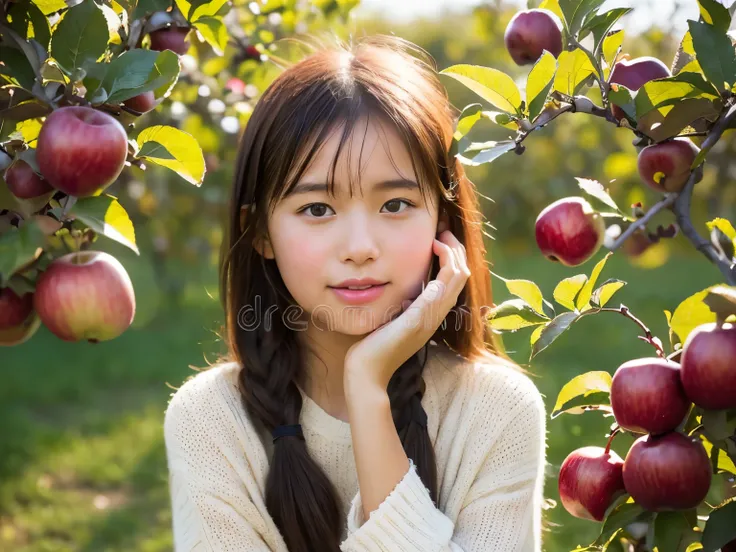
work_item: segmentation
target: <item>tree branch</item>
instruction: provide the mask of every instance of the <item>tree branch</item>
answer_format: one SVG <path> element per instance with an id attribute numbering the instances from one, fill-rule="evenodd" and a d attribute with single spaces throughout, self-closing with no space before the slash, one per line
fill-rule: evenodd
<path id="1" fill-rule="evenodd" d="M 660 340 L 652 334 L 651 330 L 639 319 L 631 313 L 627 306 L 622 304 L 619 308 L 600 308 L 599 312 L 615 312 L 620 314 L 631 320 L 641 328 L 645 335 L 639 337 L 653 346 L 657 351 L 658 356 L 664 358 L 665 354 Z"/>
<path id="2" fill-rule="evenodd" d="M 662 200 L 657 203 L 641 218 L 632 223 L 628 227 L 615 241 L 609 248 L 610 251 L 614 251 L 623 245 L 623 244 L 637 229 L 645 227 L 648 222 L 658 213 L 663 210 L 672 206 L 675 202 L 677 198 L 677 194 L 668 194 Z"/>
<path id="3" fill-rule="evenodd" d="M 695 185 L 702 179 L 703 170 L 701 165 L 693 171 L 685 186 L 678 195 L 673 207 L 673 211 L 677 222 L 682 232 L 695 247 L 699 251 L 718 267 L 729 285 L 736 285 L 736 271 L 731 260 L 724 257 L 708 240 L 701 236 L 693 224 L 690 215 L 692 194 Z M 732 105 L 728 110 L 725 115 L 720 118 L 703 144 L 701 151 L 708 152 L 718 141 L 736 117 L 736 105 Z"/>

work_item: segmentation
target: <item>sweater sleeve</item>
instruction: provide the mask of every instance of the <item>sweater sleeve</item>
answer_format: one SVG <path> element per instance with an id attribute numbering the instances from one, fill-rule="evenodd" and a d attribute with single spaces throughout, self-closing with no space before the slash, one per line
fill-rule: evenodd
<path id="1" fill-rule="evenodd" d="M 206 414 L 200 411 L 196 417 L 190 409 L 191 398 L 181 388 L 167 407 L 164 424 L 164 436 L 168 464 L 174 546 L 174 552 L 277 552 L 274 548 L 268 546 L 261 535 L 268 533 L 262 517 L 251 499 L 248 483 L 230 461 L 225 447 L 219 445 L 215 437 L 216 431 L 205 423 Z"/>
<path id="2" fill-rule="evenodd" d="M 491 444 L 478 442 L 478 437 L 484 435 L 480 427 L 498 422 L 498 406 L 487 405 L 484 412 L 472 424 L 472 432 L 464 448 L 486 447 L 485 457 L 479 469 L 461 462 L 457 477 L 458 483 L 465 477 L 473 477 L 459 514 L 454 522 L 435 506 L 413 463 L 404 477 L 379 507 L 371 513 L 367 521 L 363 519 L 360 493 L 354 499 L 348 518 L 348 536 L 341 546 L 343 552 L 537 552 L 541 549 L 541 524 L 545 455 L 545 410 L 541 396 L 527 376 L 519 376 L 519 386 L 510 394 L 514 401 L 503 401 L 511 407 L 503 417 L 506 421 L 498 439 Z M 466 449 L 461 458 L 473 456 Z M 485 408 L 478 408 L 475 412 L 483 412 Z"/>

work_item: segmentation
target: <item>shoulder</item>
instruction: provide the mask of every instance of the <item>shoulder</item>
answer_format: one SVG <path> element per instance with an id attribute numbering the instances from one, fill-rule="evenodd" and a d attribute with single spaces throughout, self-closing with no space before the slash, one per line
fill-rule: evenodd
<path id="1" fill-rule="evenodd" d="M 221 363 L 213 366 L 190 377 L 172 394 L 166 409 L 164 419 L 164 431 L 168 438 L 182 431 L 192 431 L 196 427 L 206 427 L 216 423 L 221 423 L 236 402 L 239 392 L 237 383 L 239 367 L 236 363 Z"/>
<path id="2" fill-rule="evenodd" d="M 437 396 L 438 402 L 443 406 L 441 415 L 463 418 L 464 422 L 481 425 L 492 424 L 497 427 L 513 423 L 519 425 L 528 425 L 538 430 L 544 427 L 545 417 L 545 408 L 542 396 L 531 377 L 510 361 L 502 357 L 491 354 L 479 359 L 468 359 L 441 345 L 433 346 L 433 351 L 425 373 L 428 386 Z"/>

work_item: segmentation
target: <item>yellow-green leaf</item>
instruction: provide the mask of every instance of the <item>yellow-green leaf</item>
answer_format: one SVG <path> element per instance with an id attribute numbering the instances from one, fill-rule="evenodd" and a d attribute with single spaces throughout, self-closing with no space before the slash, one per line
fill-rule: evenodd
<path id="1" fill-rule="evenodd" d="M 605 282 L 598 288 L 594 292 L 591 298 L 591 303 L 595 303 L 599 307 L 604 307 L 618 290 L 625 286 L 627 282 L 615 279 L 610 279 Z"/>
<path id="2" fill-rule="evenodd" d="M 533 121 L 543 109 L 547 96 L 552 85 L 557 67 L 557 63 L 555 58 L 549 51 L 544 51 L 543 55 L 539 58 L 530 72 L 528 78 L 526 91 L 529 115 L 529 120 Z"/>
<path id="3" fill-rule="evenodd" d="M 212 47 L 214 52 L 218 55 L 223 55 L 224 50 L 228 40 L 228 33 L 225 25 L 220 17 L 213 17 L 207 16 L 198 18 L 193 24 L 203 37 Z"/>
<path id="4" fill-rule="evenodd" d="M 554 299 L 561 305 L 571 310 L 575 310 L 575 299 L 587 280 L 587 276 L 582 274 L 567 278 L 559 282 L 554 291 L 553 294 Z"/>
<path id="5" fill-rule="evenodd" d="M 496 69 L 474 65 L 463 64 L 450 67 L 440 72 L 455 79 L 496 107 L 504 111 L 519 114 L 521 103 L 521 94 L 514 80 L 508 75 Z"/>
<path id="6" fill-rule="evenodd" d="M 722 218 L 717 218 L 707 222 L 707 226 L 710 232 L 715 228 L 717 228 L 722 232 L 730 239 L 734 242 L 734 246 L 736 246 L 736 231 L 730 221 L 726 219 Z"/>
<path id="7" fill-rule="evenodd" d="M 529 305 L 539 314 L 544 314 L 543 297 L 542 293 L 537 284 L 532 281 L 520 279 L 515 280 L 506 280 L 505 282 L 509 292 L 525 301 Z"/>
<path id="8" fill-rule="evenodd" d="M 707 288 L 685 299 L 675 310 L 670 321 L 670 326 L 677 335 L 683 344 L 687 337 L 693 329 L 702 324 L 716 322 L 716 316 L 703 301 L 711 288 Z"/>
<path id="9" fill-rule="evenodd" d="M 612 254 L 610 251 L 606 256 L 597 263 L 592 271 L 590 276 L 581 289 L 576 299 L 576 308 L 581 311 L 587 306 L 591 298 L 595 286 L 597 282 L 598 278 L 606 263 Z"/>
<path id="10" fill-rule="evenodd" d="M 551 415 L 553 418 L 563 412 L 580 413 L 583 411 L 583 406 L 598 405 L 607 405 L 611 387 L 612 377 L 608 372 L 602 371 L 593 371 L 575 377 L 563 386 L 558 396 Z M 588 398 L 588 400 L 579 400 Z"/>
<path id="11" fill-rule="evenodd" d="M 559 17 L 561 21 L 565 21 L 564 15 L 560 7 L 558 0 L 543 0 L 543 2 L 539 5 L 539 9 L 545 9 L 550 11 L 554 13 Z"/>
<path id="12" fill-rule="evenodd" d="M 625 32 L 624 30 L 619 30 L 610 34 L 604 39 L 602 48 L 604 59 L 609 67 L 613 64 L 614 59 L 623 43 Z"/>
<path id="13" fill-rule="evenodd" d="M 548 319 L 538 314 L 524 301 L 520 299 L 513 299 L 504 302 L 493 309 L 490 314 L 489 323 L 493 329 L 504 331 L 514 331 L 526 327 L 546 323 Z"/>
<path id="14" fill-rule="evenodd" d="M 554 90 L 569 96 L 574 96 L 589 76 L 594 74 L 595 70 L 588 56 L 580 48 L 573 51 L 563 51 L 558 58 L 558 68 L 554 82 Z"/>
<path id="15" fill-rule="evenodd" d="M 193 136 L 181 130 L 168 126 L 159 125 L 143 129 L 137 138 L 138 149 L 137 158 L 144 158 L 151 162 L 168 168 L 178 173 L 183 178 L 194 185 L 200 185 L 204 177 L 205 171 L 205 163 L 201 148 Z"/>
<path id="16" fill-rule="evenodd" d="M 71 210 L 72 214 L 79 220 L 85 223 L 96 232 L 116 241 L 128 247 L 139 254 L 135 241 L 135 234 L 133 225 L 126 211 L 115 197 L 106 194 L 92 197 L 82 198 L 77 201 Z"/>

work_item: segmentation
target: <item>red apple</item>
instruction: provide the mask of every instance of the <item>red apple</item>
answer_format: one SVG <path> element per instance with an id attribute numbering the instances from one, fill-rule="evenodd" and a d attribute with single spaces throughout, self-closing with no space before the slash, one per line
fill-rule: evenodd
<path id="1" fill-rule="evenodd" d="M 691 173 L 691 166 L 700 150 L 696 145 L 686 138 L 676 138 L 669 141 L 651 145 L 641 150 L 638 157 L 638 169 L 640 176 L 645 183 L 653 189 L 660 192 L 679 192 L 685 185 Z"/>
<path id="2" fill-rule="evenodd" d="M 103 252 L 93 251 L 71 253 L 57 259 L 39 276 L 34 297 L 34 306 L 42 321 L 53 334 L 66 341 L 88 340 L 94 342 L 109 340 L 121 335 L 132 323 L 135 312 L 135 298 L 132 283 L 122 264 L 113 256 Z"/>
<path id="3" fill-rule="evenodd" d="M 599 521 L 603 520 L 606 511 L 615 499 L 625 492 L 622 473 L 623 461 L 614 451 L 606 452 L 604 448 L 591 446 L 578 449 L 572 452 L 564 461 L 560 470 L 558 487 L 563 506 L 572 515 L 579 518 Z"/>
<path id="4" fill-rule="evenodd" d="M 632 432 L 657 434 L 672 431 L 680 424 L 689 411 L 691 403 L 685 394 L 680 378 L 680 368 L 677 363 L 660 358 L 640 358 L 623 363 L 616 371 L 613 378 L 610 393 L 611 406 L 617 423 L 623 428 Z"/>
<path id="5" fill-rule="evenodd" d="M 557 15 L 546 9 L 530 9 L 518 12 L 510 21 L 505 31 L 504 40 L 508 51 L 514 61 L 518 65 L 524 65 L 536 62 L 545 49 L 557 58 L 563 50 L 562 37 L 562 23 Z"/>
<path id="6" fill-rule="evenodd" d="M 536 241 L 542 253 L 551 260 L 558 261 L 567 266 L 576 266 L 586 261 L 599 250 L 605 237 L 605 224 L 602 217 L 596 212 L 586 200 L 580 197 L 566 197 L 551 204 L 540 213 L 535 224 Z"/>
<path id="7" fill-rule="evenodd" d="M 123 102 L 124 105 L 129 108 L 140 113 L 145 113 L 155 108 L 156 104 L 155 96 L 153 91 L 148 91 L 128 99 Z"/>
<path id="8" fill-rule="evenodd" d="M 157 51 L 170 50 L 180 55 L 186 54 L 189 49 L 190 43 L 186 39 L 189 32 L 189 28 L 172 26 L 156 30 L 150 33 L 150 49 Z"/>
<path id="9" fill-rule="evenodd" d="M 10 166 L 5 173 L 5 180 L 9 190 L 16 198 L 23 199 L 29 199 L 38 197 L 47 193 L 53 191 L 53 187 L 39 175 L 38 175 L 28 163 L 20 159 L 16 159 Z"/>
<path id="10" fill-rule="evenodd" d="M 640 256 L 652 245 L 652 241 L 643 231 L 637 230 L 623 243 L 622 250 L 627 257 L 636 258 Z"/>
<path id="11" fill-rule="evenodd" d="M 721 552 L 736 552 L 736 539 L 731 541 L 725 545 L 721 548 Z"/>
<path id="12" fill-rule="evenodd" d="M 127 135 L 122 125 L 114 118 L 106 113 L 85 106 L 68 106 L 53 111 L 46 119 L 39 134 L 36 155 L 41 173 L 54 187 L 70 195 L 84 197 L 93 195 L 99 190 L 106 188 L 115 181 L 123 169 L 128 150 Z"/>
<path id="13" fill-rule="evenodd" d="M 33 296 L 30 292 L 20 297 L 10 288 L 0 288 L 0 330 L 6 330 L 19 325 L 31 315 L 33 308 Z"/>
<path id="14" fill-rule="evenodd" d="M 672 432 L 659 436 L 646 435 L 640 438 L 632 445 L 626 457 L 623 468 L 623 477 L 626 490 L 638 504 L 650 511 L 681 510 L 693 508 L 702 502 L 708 493 L 712 476 L 710 461 L 704 447 L 698 439 L 690 438 L 676 432 Z"/>
<path id="15" fill-rule="evenodd" d="M 611 84 L 620 84 L 633 91 L 637 91 L 642 86 L 650 81 L 671 76 L 669 69 L 665 64 L 655 57 L 645 56 L 628 60 L 624 59 L 617 62 L 614 67 L 610 79 Z M 612 113 L 619 120 L 625 117 L 624 113 L 617 105 L 612 105 Z"/>
<path id="16" fill-rule="evenodd" d="M 18 325 L 4 329 L 0 329 L 0 346 L 15 346 L 23 343 L 33 336 L 40 326 L 41 322 L 36 313 L 32 312 L 29 316 Z"/>
<path id="17" fill-rule="evenodd" d="M 256 61 L 261 61 L 261 54 L 255 45 L 250 45 L 245 48 L 244 52 L 245 54 L 245 58 Z"/>
<path id="18" fill-rule="evenodd" d="M 688 335 L 684 345 L 681 360 L 681 375 L 685 393 L 697 405 L 706 409 L 727 409 L 736 408 L 736 325 L 728 323 L 720 326 L 714 323 L 700 325 Z"/>

